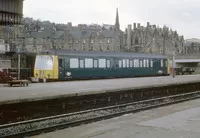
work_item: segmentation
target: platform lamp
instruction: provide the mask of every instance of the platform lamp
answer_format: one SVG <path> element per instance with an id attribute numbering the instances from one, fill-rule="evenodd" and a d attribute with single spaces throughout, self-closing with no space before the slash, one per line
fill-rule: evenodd
<path id="1" fill-rule="evenodd" d="M 172 77 L 175 78 L 175 51 L 173 51 L 172 64 Z"/>

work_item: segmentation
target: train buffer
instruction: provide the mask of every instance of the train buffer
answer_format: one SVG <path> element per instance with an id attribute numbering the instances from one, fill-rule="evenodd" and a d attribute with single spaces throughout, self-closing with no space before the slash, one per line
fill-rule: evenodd
<path id="1" fill-rule="evenodd" d="M 11 81 L 7 81 L 7 84 L 12 87 L 13 85 L 17 85 L 21 87 L 28 86 L 30 82 L 31 81 L 25 80 L 9 80 Z"/>

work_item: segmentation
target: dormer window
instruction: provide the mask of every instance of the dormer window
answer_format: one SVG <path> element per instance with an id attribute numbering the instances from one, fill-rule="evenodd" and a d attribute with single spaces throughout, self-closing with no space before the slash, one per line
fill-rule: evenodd
<path id="1" fill-rule="evenodd" d="M 99 43 L 102 44 L 102 40 L 101 39 Z"/>
<path id="2" fill-rule="evenodd" d="M 94 40 L 92 38 L 91 43 L 94 43 Z"/>
<path id="3" fill-rule="evenodd" d="M 107 43 L 110 44 L 110 39 L 108 39 Z"/>

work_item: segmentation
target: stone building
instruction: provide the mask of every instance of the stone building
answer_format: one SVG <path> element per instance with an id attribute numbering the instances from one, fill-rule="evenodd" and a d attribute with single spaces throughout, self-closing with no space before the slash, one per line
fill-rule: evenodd
<path id="1" fill-rule="evenodd" d="M 149 53 L 158 53 L 168 55 L 170 55 L 174 52 L 172 51 L 176 51 L 176 53 L 182 53 L 184 52 L 184 48 L 183 46 L 184 42 L 184 38 L 183 36 L 179 36 L 176 31 L 172 31 L 172 30 L 165 26 L 162 28 L 160 28 L 155 25 L 150 25 L 149 21 L 146 26 L 146 27 L 140 25 L 140 23 L 136 24 L 136 23 L 133 24 L 133 28 L 132 29 L 132 25 L 129 24 L 124 34 L 124 46 L 123 50 L 126 51 L 134 52 Z"/>
<path id="2" fill-rule="evenodd" d="M 21 24 L 21 22 L 23 15 L 23 0 L 0 0 L 0 25 L 8 25 Z"/>
<path id="3" fill-rule="evenodd" d="M 200 42 L 193 42 L 185 41 L 184 46 L 184 54 L 189 55 L 198 55 L 199 57 L 200 51 Z"/>

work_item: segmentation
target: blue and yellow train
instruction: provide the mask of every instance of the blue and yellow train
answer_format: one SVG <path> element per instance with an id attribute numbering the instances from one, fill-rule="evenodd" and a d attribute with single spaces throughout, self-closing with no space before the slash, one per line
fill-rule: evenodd
<path id="1" fill-rule="evenodd" d="M 38 79 L 57 80 L 81 79 L 102 78 L 128 77 L 149 76 L 168 75 L 169 73 L 168 68 L 167 57 L 162 55 L 142 53 L 117 52 L 90 52 L 92 51 L 86 52 L 71 51 L 57 50 L 51 50 L 45 54 L 41 54 L 36 56 L 34 71 L 34 77 Z"/>

